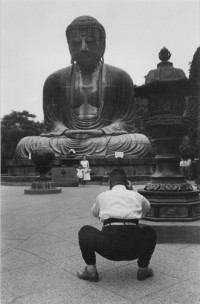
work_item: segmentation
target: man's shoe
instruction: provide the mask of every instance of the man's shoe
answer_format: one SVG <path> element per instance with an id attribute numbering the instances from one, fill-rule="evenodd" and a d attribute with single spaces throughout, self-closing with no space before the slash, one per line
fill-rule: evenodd
<path id="1" fill-rule="evenodd" d="M 153 275 L 153 270 L 151 268 L 148 268 L 144 269 L 139 269 L 137 273 L 137 280 L 142 281 L 149 277 L 152 277 Z"/>
<path id="2" fill-rule="evenodd" d="M 87 267 L 85 267 L 85 270 L 81 273 L 77 272 L 77 276 L 79 279 L 86 280 L 93 282 L 98 282 L 99 280 L 98 274 L 97 271 L 93 272 L 92 273 L 87 271 Z"/>

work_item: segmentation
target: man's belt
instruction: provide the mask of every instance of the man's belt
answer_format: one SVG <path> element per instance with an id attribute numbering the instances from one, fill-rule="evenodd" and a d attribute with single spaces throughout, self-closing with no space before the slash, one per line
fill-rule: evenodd
<path id="1" fill-rule="evenodd" d="M 104 222 L 103 226 L 106 227 L 104 226 L 119 225 L 138 225 L 138 219 L 129 219 L 123 220 L 125 219 L 118 219 L 110 218 L 106 220 L 104 220 Z"/>

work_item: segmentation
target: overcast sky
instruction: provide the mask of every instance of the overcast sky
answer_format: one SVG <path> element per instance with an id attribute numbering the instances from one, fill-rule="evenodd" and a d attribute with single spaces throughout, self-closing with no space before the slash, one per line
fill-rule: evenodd
<path id="1" fill-rule="evenodd" d="M 172 54 L 171 60 L 175 67 L 183 69 L 186 75 L 189 76 L 189 65 L 197 48 L 200 44 L 199 40 L 200 36 L 200 18 L 199 14 L 200 4 L 198 0 L 71 0 L 0 0 L 1 7 L 1 116 L 8 114 L 13 110 L 18 111 L 26 110 L 37 116 L 37 120 L 43 120 L 42 99 L 42 92 L 45 79 L 53 72 L 70 64 L 70 58 L 64 30 L 72 20 L 81 15 L 89 15 L 95 17 L 105 28 L 107 37 L 104 62 L 121 68 L 129 73 L 136 85 L 143 85 L 144 77 L 150 69 L 155 69 L 158 62 L 158 53 L 163 46 L 167 47 Z"/>

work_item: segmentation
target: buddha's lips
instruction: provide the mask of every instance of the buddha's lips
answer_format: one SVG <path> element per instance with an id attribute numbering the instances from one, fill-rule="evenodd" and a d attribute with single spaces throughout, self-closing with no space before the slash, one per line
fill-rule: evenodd
<path id="1" fill-rule="evenodd" d="M 80 60 L 78 61 L 82 60 L 86 61 L 91 60 L 91 57 L 89 56 L 81 56 L 76 59 L 78 60 Z"/>
<path id="2" fill-rule="evenodd" d="M 90 59 L 90 60 L 94 58 L 97 59 L 95 58 L 99 58 L 99 55 L 96 53 L 88 51 L 84 51 L 86 52 L 81 52 L 75 56 L 76 58 L 76 60 L 86 60 Z"/>

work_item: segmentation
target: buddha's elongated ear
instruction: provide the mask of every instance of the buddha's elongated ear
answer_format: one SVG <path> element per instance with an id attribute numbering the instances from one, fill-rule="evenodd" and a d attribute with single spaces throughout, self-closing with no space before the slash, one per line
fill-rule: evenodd
<path id="1" fill-rule="evenodd" d="M 100 61 L 103 65 L 104 63 L 104 57 L 103 56 L 100 58 Z"/>

